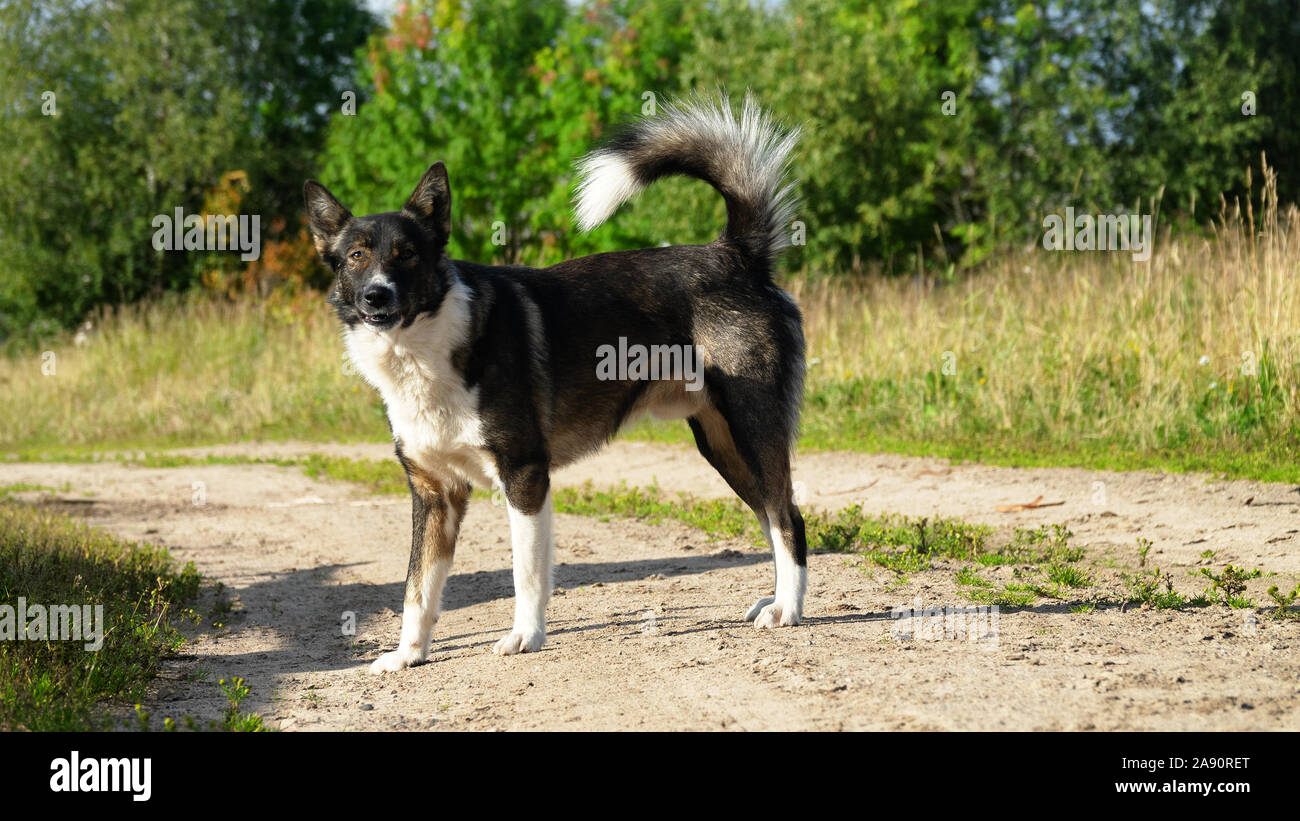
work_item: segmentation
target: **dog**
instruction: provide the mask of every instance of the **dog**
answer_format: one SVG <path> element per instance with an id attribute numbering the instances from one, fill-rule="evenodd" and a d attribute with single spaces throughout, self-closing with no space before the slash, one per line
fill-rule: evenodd
<path id="1" fill-rule="evenodd" d="M 355 218 L 322 184 L 310 179 L 304 189 L 310 231 L 319 256 L 335 277 L 327 299 L 338 315 L 349 360 L 384 399 L 398 459 L 406 471 L 413 507 L 412 541 L 399 646 L 373 662 L 371 673 L 393 672 L 424 662 L 472 486 L 500 488 L 506 502 L 512 542 L 515 606 L 513 626 L 492 648 L 501 656 L 537 651 L 545 643 L 545 610 L 552 590 L 553 524 L 550 472 L 602 448 L 625 423 L 644 413 L 687 420 L 700 452 L 755 514 L 775 556 L 775 596 L 760 599 L 744 617 L 760 629 L 796 625 L 802 618 L 807 579 L 804 522 L 793 498 L 790 463 L 803 389 L 805 349 L 800 309 L 772 280 L 777 257 L 786 245 L 796 202 L 787 167 L 799 130 L 780 127 L 748 95 L 738 119 L 727 100 L 694 96 L 630 123 L 579 162 L 575 214 L 582 231 L 599 226 L 624 202 L 661 176 L 684 175 L 708 182 L 726 201 L 726 225 L 713 243 L 600 253 L 539 269 L 453 260 L 444 253 L 452 230 L 452 199 L 447 170 L 441 161 L 430 166 L 400 211 Z M 688 382 L 682 367 L 648 380 L 642 369 L 600 370 L 596 359 L 615 345 L 688 351 L 701 364 L 702 384 Z"/>

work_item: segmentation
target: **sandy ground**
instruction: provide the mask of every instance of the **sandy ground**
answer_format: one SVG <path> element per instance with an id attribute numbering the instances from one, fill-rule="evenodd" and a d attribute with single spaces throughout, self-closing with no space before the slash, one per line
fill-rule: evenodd
<path id="1" fill-rule="evenodd" d="M 243 676 L 254 691 L 244 705 L 283 730 L 552 729 L 957 729 L 1300 729 L 1300 624 L 1259 618 L 1222 606 L 1160 612 L 1105 606 L 1085 615 L 1052 601 L 999 613 L 995 638 L 901 638 L 895 607 L 964 606 L 949 562 L 901 581 L 893 573 L 844 555 L 813 554 L 805 625 L 759 632 L 740 619 L 750 604 L 772 588 L 771 558 L 741 541 L 712 540 L 684 526 L 557 516 L 557 592 L 549 608 L 549 643 L 538 653 L 499 659 L 489 651 L 512 621 L 510 551 L 505 511 L 484 500 L 471 502 L 429 663 L 394 675 L 370 677 L 367 664 L 397 642 L 410 522 L 406 499 L 368 496 L 351 484 L 312 481 L 298 469 L 256 465 L 148 469 L 116 464 L 0 463 L 0 485 L 27 481 L 61 488 L 56 494 L 27 494 L 114 532 L 162 544 L 226 587 L 233 610 L 218 629 L 208 614 L 184 656 L 169 663 L 148 706 L 155 716 L 218 718 L 225 704 L 216 679 Z M 1137 563 L 1137 537 L 1153 541 L 1150 563 L 1170 570 L 1185 594 L 1205 586 L 1188 571 L 1231 563 L 1277 573 L 1251 583 L 1249 594 L 1261 605 L 1269 583 L 1290 589 L 1300 577 L 1300 492 L 1291 486 L 1186 476 L 991 467 L 885 455 L 825 453 L 799 456 L 795 474 L 805 505 L 834 509 L 860 503 L 869 511 L 957 517 L 1006 529 L 1064 522 L 1086 548 L 1088 571 L 1111 581 Z M 650 485 L 708 496 L 729 494 L 723 483 L 691 448 L 618 442 L 599 456 L 556 475 L 557 483 Z M 289 443 L 239 445 L 199 450 L 271 457 L 319 451 L 355 457 L 391 458 L 384 445 L 315 446 Z M 1041 498 L 1059 505 L 1009 514 L 995 508 Z M 1009 582 L 1017 568 L 1003 567 L 988 577 Z M 937 623 L 911 623 L 923 633 Z"/>

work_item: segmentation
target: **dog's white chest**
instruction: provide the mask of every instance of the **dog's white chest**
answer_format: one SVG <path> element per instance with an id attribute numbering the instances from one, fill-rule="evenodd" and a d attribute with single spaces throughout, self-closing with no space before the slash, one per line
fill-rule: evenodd
<path id="1" fill-rule="evenodd" d="M 491 455 L 484 450 L 476 390 L 467 389 L 461 375 L 453 368 L 449 357 L 465 338 L 467 319 L 463 296 L 451 291 L 436 315 L 420 315 L 407 327 L 382 332 L 360 326 L 344 333 L 349 358 L 364 378 L 382 394 L 394 438 L 405 456 L 436 477 L 448 480 L 461 479 L 484 487 L 494 484 L 496 470 Z"/>

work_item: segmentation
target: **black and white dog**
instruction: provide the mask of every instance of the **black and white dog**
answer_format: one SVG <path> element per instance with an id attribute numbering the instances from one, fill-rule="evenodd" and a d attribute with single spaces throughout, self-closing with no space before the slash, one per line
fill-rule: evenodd
<path id="1" fill-rule="evenodd" d="M 756 515 L 775 553 L 775 596 L 758 600 L 745 617 L 763 629 L 800 623 L 806 586 L 806 546 L 803 519 L 792 499 L 790 459 L 802 393 L 805 349 L 799 309 L 772 280 L 776 257 L 785 246 L 795 199 L 784 179 L 798 132 L 781 130 L 748 98 L 737 120 L 726 100 L 694 98 L 631 124 L 580 162 L 576 214 L 584 231 L 601 224 L 622 203 L 658 178 L 679 173 L 709 182 L 726 200 L 727 225 L 712 244 L 600 253 L 541 269 L 492 266 L 450 259 L 444 253 L 451 229 L 451 194 L 444 164 L 430 166 L 401 211 L 356 218 L 315 180 L 304 185 L 310 228 L 320 257 L 336 276 L 329 299 L 340 318 L 349 358 L 385 401 L 397 455 L 407 473 L 413 501 L 413 535 L 399 647 L 374 661 L 371 672 L 395 671 L 425 661 L 471 485 L 500 487 L 506 500 L 512 537 L 515 610 L 513 629 L 493 647 L 498 655 L 535 651 L 543 646 L 553 558 L 551 471 L 597 450 L 639 413 L 687 419 L 700 451 Z M 599 371 L 597 352 L 617 345 L 691 351 L 701 365 L 702 385 L 687 381 L 681 367 L 651 379 Z"/>

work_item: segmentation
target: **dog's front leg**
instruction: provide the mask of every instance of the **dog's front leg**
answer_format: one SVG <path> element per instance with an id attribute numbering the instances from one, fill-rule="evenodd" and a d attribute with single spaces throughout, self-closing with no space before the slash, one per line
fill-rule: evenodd
<path id="1" fill-rule="evenodd" d="M 494 645 L 494 654 L 503 655 L 537 651 L 545 643 L 545 610 L 552 590 L 553 536 L 552 499 L 547 472 L 542 466 L 512 472 L 503 478 L 512 537 L 513 571 L 515 594 L 514 628 Z"/>
<path id="2" fill-rule="evenodd" d="M 433 627 L 439 617 L 442 590 L 453 560 L 455 544 L 469 494 L 468 486 L 443 484 L 408 466 L 408 478 L 411 488 L 413 505 L 412 526 L 412 544 L 404 604 L 399 649 L 384 654 L 371 665 L 370 673 L 392 672 L 422 663 L 427 657 Z"/>

